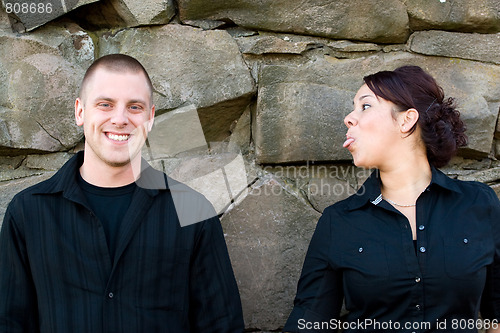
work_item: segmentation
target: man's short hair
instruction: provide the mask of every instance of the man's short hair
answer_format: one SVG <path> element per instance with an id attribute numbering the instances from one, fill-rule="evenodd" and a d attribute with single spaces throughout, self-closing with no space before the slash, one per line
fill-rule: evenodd
<path id="1" fill-rule="evenodd" d="M 115 72 L 131 72 L 133 73 L 142 72 L 146 78 L 147 84 L 151 93 L 151 97 L 150 99 L 152 104 L 153 86 L 151 80 L 146 70 L 140 62 L 136 59 L 130 56 L 122 54 L 109 54 L 111 55 L 106 55 L 95 60 L 87 70 L 83 78 L 80 88 L 79 93 L 79 97 L 83 99 L 84 90 L 90 79 L 97 69 L 103 68 L 110 71 Z"/>

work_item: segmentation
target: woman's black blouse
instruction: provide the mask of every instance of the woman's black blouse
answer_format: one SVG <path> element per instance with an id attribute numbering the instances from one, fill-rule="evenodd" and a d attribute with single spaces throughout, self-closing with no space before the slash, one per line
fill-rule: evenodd
<path id="1" fill-rule="evenodd" d="M 387 202 L 381 199 L 379 172 L 374 172 L 356 194 L 327 208 L 320 219 L 310 243 L 298 285 L 294 308 L 284 328 L 284 332 L 335 332 L 337 328 L 345 328 L 344 332 L 476 332 L 482 322 L 476 321 L 480 310 L 485 324 L 500 321 L 500 202 L 492 189 L 483 183 L 453 180 L 433 167 L 431 183 L 418 199 L 416 207 L 417 247 L 415 251 L 408 219 Z M 338 320 L 344 297 L 346 309 L 350 312 L 343 321 Z"/>

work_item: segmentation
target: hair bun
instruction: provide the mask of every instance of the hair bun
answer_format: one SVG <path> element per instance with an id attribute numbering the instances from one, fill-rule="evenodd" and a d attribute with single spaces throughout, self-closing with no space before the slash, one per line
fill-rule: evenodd
<path id="1" fill-rule="evenodd" d="M 424 126 L 421 126 L 423 139 L 426 145 L 428 158 L 430 163 L 437 167 L 441 167 L 446 165 L 456 152 L 458 148 L 467 145 L 467 137 L 465 134 L 466 126 L 460 118 L 460 113 L 456 108 L 454 98 L 448 98 L 438 102 L 434 103 L 426 113 L 425 117 Z"/>

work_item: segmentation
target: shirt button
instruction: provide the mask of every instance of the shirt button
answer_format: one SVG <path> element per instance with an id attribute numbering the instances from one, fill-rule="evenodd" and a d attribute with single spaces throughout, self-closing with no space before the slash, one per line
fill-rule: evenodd
<path id="1" fill-rule="evenodd" d="M 359 253 L 362 253 L 364 250 L 361 246 L 358 250 Z"/>
<path id="2" fill-rule="evenodd" d="M 111 300 L 114 296 L 114 295 L 111 291 L 108 295 L 108 296 Z"/>
<path id="3" fill-rule="evenodd" d="M 418 227 L 420 231 L 424 230 L 425 228 L 425 226 L 423 225 L 421 225 Z"/>
<path id="4" fill-rule="evenodd" d="M 416 309 L 420 311 L 421 309 L 421 307 L 418 303 L 416 306 Z"/>
<path id="5" fill-rule="evenodd" d="M 469 242 L 467 238 L 464 238 L 463 241 L 466 245 L 468 242 Z"/>
<path id="6" fill-rule="evenodd" d="M 418 283 L 422 280 L 421 279 L 420 277 L 416 277 L 415 280 L 416 283 Z"/>
<path id="7" fill-rule="evenodd" d="M 422 246 L 423 247 L 419 247 L 421 248 L 419 249 L 421 253 L 422 253 L 426 252 L 426 248 Z"/>

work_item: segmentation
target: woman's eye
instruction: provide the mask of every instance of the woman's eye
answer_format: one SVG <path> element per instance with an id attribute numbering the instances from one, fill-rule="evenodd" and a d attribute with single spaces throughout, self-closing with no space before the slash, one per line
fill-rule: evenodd
<path id="1" fill-rule="evenodd" d="M 362 105 L 362 109 L 363 111 L 370 107 L 371 105 L 365 103 L 365 104 Z"/>

